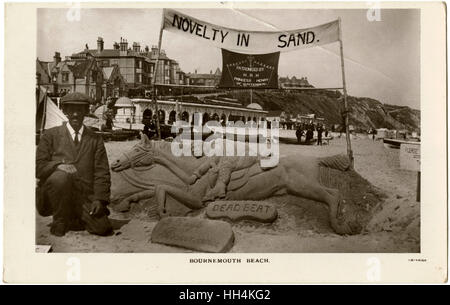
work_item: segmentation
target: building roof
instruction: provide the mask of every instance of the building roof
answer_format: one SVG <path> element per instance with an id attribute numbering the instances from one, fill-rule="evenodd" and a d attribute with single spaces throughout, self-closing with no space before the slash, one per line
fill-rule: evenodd
<path id="1" fill-rule="evenodd" d="M 186 75 L 192 79 L 216 79 L 217 77 L 217 75 L 215 74 L 199 74 L 189 73 Z"/>
<path id="2" fill-rule="evenodd" d="M 72 57 L 86 57 L 87 53 L 95 57 L 101 58 L 103 57 L 107 58 L 112 57 L 120 57 L 120 50 L 118 49 L 104 49 L 100 52 L 96 49 L 86 49 L 82 51 L 74 54 L 73 53 Z M 128 49 L 127 52 L 126 56 L 145 57 L 144 54 L 146 53 L 140 53 L 132 51 L 134 50 Z"/>
<path id="3" fill-rule="evenodd" d="M 193 103 L 206 104 L 212 104 L 216 105 L 225 106 L 238 107 L 243 108 L 243 105 L 240 103 L 229 102 L 218 99 L 205 98 L 201 101 L 195 102 Z"/>
<path id="4" fill-rule="evenodd" d="M 40 61 L 38 58 L 36 61 L 36 73 L 40 73 L 41 75 L 41 81 L 44 81 L 43 77 L 45 77 L 47 78 L 47 82 L 50 82 L 51 78 L 49 70 L 49 62 Z M 42 71 L 44 74 L 43 76 L 41 73 Z"/>
<path id="5" fill-rule="evenodd" d="M 248 105 L 247 108 L 251 109 L 262 110 L 264 109 L 257 103 L 252 103 Z"/>
<path id="6" fill-rule="evenodd" d="M 120 97 L 115 103 L 114 107 L 132 107 L 134 106 L 131 100 L 127 97 Z"/>
<path id="7" fill-rule="evenodd" d="M 164 53 L 166 52 L 161 52 L 159 58 L 159 60 L 172 60 Z M 149 56 L 148 56 L 151 60 L 155 60 L 156 62 L 157 56 L 158 55 L 151 52 L 148 53 Z"/>
<path id="8" fill-rule="evenodd" d="M 118 57 L 120 54 L 120 50 L 116 49 L 104 49 L 100 52 L 97 51 L 99 50 L 95 50 L 95 52 L 92 52 L 93 55 L 97 57 Z"/>
<path id="9" fill-rule="evenodd" d="M 204 107 L 209 109 L 213 109 L 217 110 L 213 112 L 215 112 L 226 109 L 243 111 L 247 113 L 254 113 L 267 114 L 267 111 L 262 110 L 250 109 L 247 108 L 242 106 L 238 106 L 222 105 L 210 103 L 201 103 L 189 101 L 190 102 L 183 102 L 181 103 L 181 107 L 185 106 L 189 106 Z M 137 98 L 133 98 L 135 99 L 132 99 L 134 104 L 143 104 L 147 105 L 149 104 L 153 104 L 153 100 L 149 99 Z M 175 105 L 179 102 L 173 101 L 158 100 L 159 105 L 160 104 L 168 104 Z"/>
<path id="10" fill-rule="evenodd" d="M 115 67 L 113 66 L 111 67 L 104 67 L 102 68 L 103 74 L 105 80 L 109 80 L 113 72 Z"/>
<path id="11" fill-rule="evenodd" d="M 95 61 L 94 59 L 87 59 L 89 60 L 77 61 L 73 66 L 69 66 L 69 67 L 74 75 L 75 78 L 84 78 L 87 74 L 89 70 Z"/>
<path id="12" fill-rule="evenodd" d="M 104 49 L 100 52 L 96 49 L 86 49 L 82 51 L 74 54 L 71 56 L 75 58 L 78 57 L 86 57 L 87 53 L 95 57 L 100 58 L 120 57 L 120 49 Z M 140 52 L 136 52 L 131 49 L 127 49 L 127 52 L 125 56 L 139 57 L 149 59 L 152 61 L 156 61 L 158 55 L 151 51 L 147 52 L 142 51 Z M 163 50 L 159 55 L 159 60 L 168 60 L 176 62 L 167 56 Z"/>

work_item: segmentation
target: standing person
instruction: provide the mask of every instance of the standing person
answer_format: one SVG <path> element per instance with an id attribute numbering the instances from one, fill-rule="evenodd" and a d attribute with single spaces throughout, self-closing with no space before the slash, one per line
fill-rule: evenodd
<path id="1" fill-rule="evenodd" d="M 109 97 L 106 102 L 105 109 L 103 113 L 103 119 L 105 120 L 105 124 L 106 125 L 102 126 L 102 131 L 112 131 L 114 126 L 113 120 L 115 116 L 114 106 L 115 104 L 115 100 Z"/>
<path id="2" fill-rule="evenodd" d="M 112 130 L 114 125 L 113 121 L 114 113 L 112 109 L 109 108 L 108 107 L 104 113 L 105 125 L 103 130 L 107 131 L 111 131 Z"/>
<path id="3" fill-rule="evenodd" d="M 150 139 L 155 135 L 154 131 L 156 128 L 151 116 L 144 116 L 142 122 L 144 125 L 143 133 Z"/>
<path id="4" fill-rule="evenodd" d="M 301 139 L 303 135 L 303 131 L 301 127 L 301 125 L 299 125 L 297 126 L 296 135 L 298 143 L 301 143 Z"/>
<path id="5" fill-rule="evenodd" d="M 306 135 L 306 139 L 305 140 L 306 144 L 309 144 L 309 142 L 312 138 L 313 140 L 313 126 L 312 124 L 308 124 L 307 127 Z"/>
<path id="6" fill-rule="evenodd" d="M 109 211 L 107 207 L 110 197 L 110 174 L 107 156 L 102 137 L 83 125 L 83 120 L 89 109 L 89 97 L 80 93 L 71 93 L 66 95 L 61 99 L 62 109 L 68 118 L 68 121 L 59 126 L 46 130 L 37 148 L 36 157 L 36 175 L 39 180 L 37 195 L 37 208 L 39 213 L 44 216 L 54 215 L 50 230 L 53 235 L 62 236 L 69 230 L 81 230 L 85 229 L 92 234 L 107 235 L 111 233 L 112 227 L 108 219 Z"/>
<path id="7" fill-rule="evenodd" d="M 322 135 L 323 129 L 321 124 L 318 124 L 316 131 L 317 129 L 317 145 L 322 145 Z"/>

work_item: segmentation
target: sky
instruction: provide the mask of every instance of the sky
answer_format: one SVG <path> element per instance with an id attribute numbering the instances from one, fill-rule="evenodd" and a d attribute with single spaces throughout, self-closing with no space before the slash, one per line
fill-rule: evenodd
<path id="1" fill-rule="evenodd" d="M 221 26 L 258 31 L 293 30 L 315 26 L 341 18 L 345 73 L 348 95 L 374 98 L 383 103 L 399 105 L 420 109 L 420 11 L 412 9 L 382 9 L 379 14 L 380 20 L 371 21 L 367 18 L 368 10 L 360 9 L 332 10 L 304 9 L 280 9 L 276 10 L 254 9 L 177 9 L 181 12 L 201 20 Z M 92 49 L 96 48 L 97 37 L 102 37 L 106 48 L 112 48 L 113 42 L 119 42 L 121 37 L 127 39 L 130 48 L 133 42 L 139 42 L 141 47 L 157 45 L 161 21 L 162 9 L 81 9 L 78 20 L 69 9 L 38 9 L 37 56 L 40 60 L 51 60 L 55 52 L 59 52 L 64 57 L 83 50 L 86 44 Z M 309 82 L 316 87 L 342 87 L 339 42 L 322 46 L 281 53 L 278 72 L 279 76 L 308 77 Z M 208 73 L 222 67 L 221 50 L 204 43 L 165 31 L 163 32 L 162 47 L 169 57 L 178 61 L 182 70 L 188 72 Z"/>

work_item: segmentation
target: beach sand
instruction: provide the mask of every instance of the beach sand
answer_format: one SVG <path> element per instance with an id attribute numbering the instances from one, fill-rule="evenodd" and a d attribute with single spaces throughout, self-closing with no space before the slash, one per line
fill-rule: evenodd
<path id="1" fill-rule="evenodd" d="M 420 252 L 420 203 L 416 201 L 416 185 L 417 173 L 400 169 L 398 149 L 385 148 L 382 141 L 372 141 L 365 134 L 351 139 L 356 171 L 387 196 L 373 209 L 373 216 L 361 235 L 341 236 L 334 233 L 329 224 L 327 208 L 322 203 L 290 196 L 273 197 L 269 201 L 274 203 L 278 210 L 278 219 L 272 224 L 262 224 L 250 221 L 231 222 L 235 237 L 234 245 L 229 252 L 238 253 L 256 253 L 260 252 L 271 253 L 283 252 L 288 253 L 310 252 L 321 253 L 397 253 Z M 108 238 L 91 235 L 86 232 L 69 232 L 63 237 L 52 236 L 49 232 L 50 217 L 36 216 L 36 245 L 51 245 L 53 252 L 174 252 L 193 252 L 190 250 L 151 243 L 150 239 L 152 230 L 157 222 L 157 217 L 149 217 L 142 213 L 126 221 L 119 215 L 113 212 L 111 216 L 116 233 Z M 310 145 L 280 144 L 280 156 L 293 155 L 307 155 L 319 157 L 346 153 L 346 139 L 342 137 L 331 140 L 329 145 L 320 146 Z M 114 159 L 133 146 L 137 141 L 109 142 L 105 143 L 110 161 Z M 292 137 L 293 133 L 284 131 L 283 135 Z"/>

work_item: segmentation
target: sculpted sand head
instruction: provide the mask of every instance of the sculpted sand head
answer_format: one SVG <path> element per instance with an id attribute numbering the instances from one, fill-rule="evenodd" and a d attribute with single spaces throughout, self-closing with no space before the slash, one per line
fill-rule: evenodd
<path id="1" fill-rule="evenodd" d="M 141 141 L 135 145 L 134 145 L 132 149 L 128 151 L 123 153 L 118 159 L 113 161 L 111 165 L 111 169 L 116 172 L 136 167 L 152 165 L 154 161 L 152 158 L 153 154 L 150 152 L 154 151 L 149 140 L 146 135 L 141 133 Z"/>

